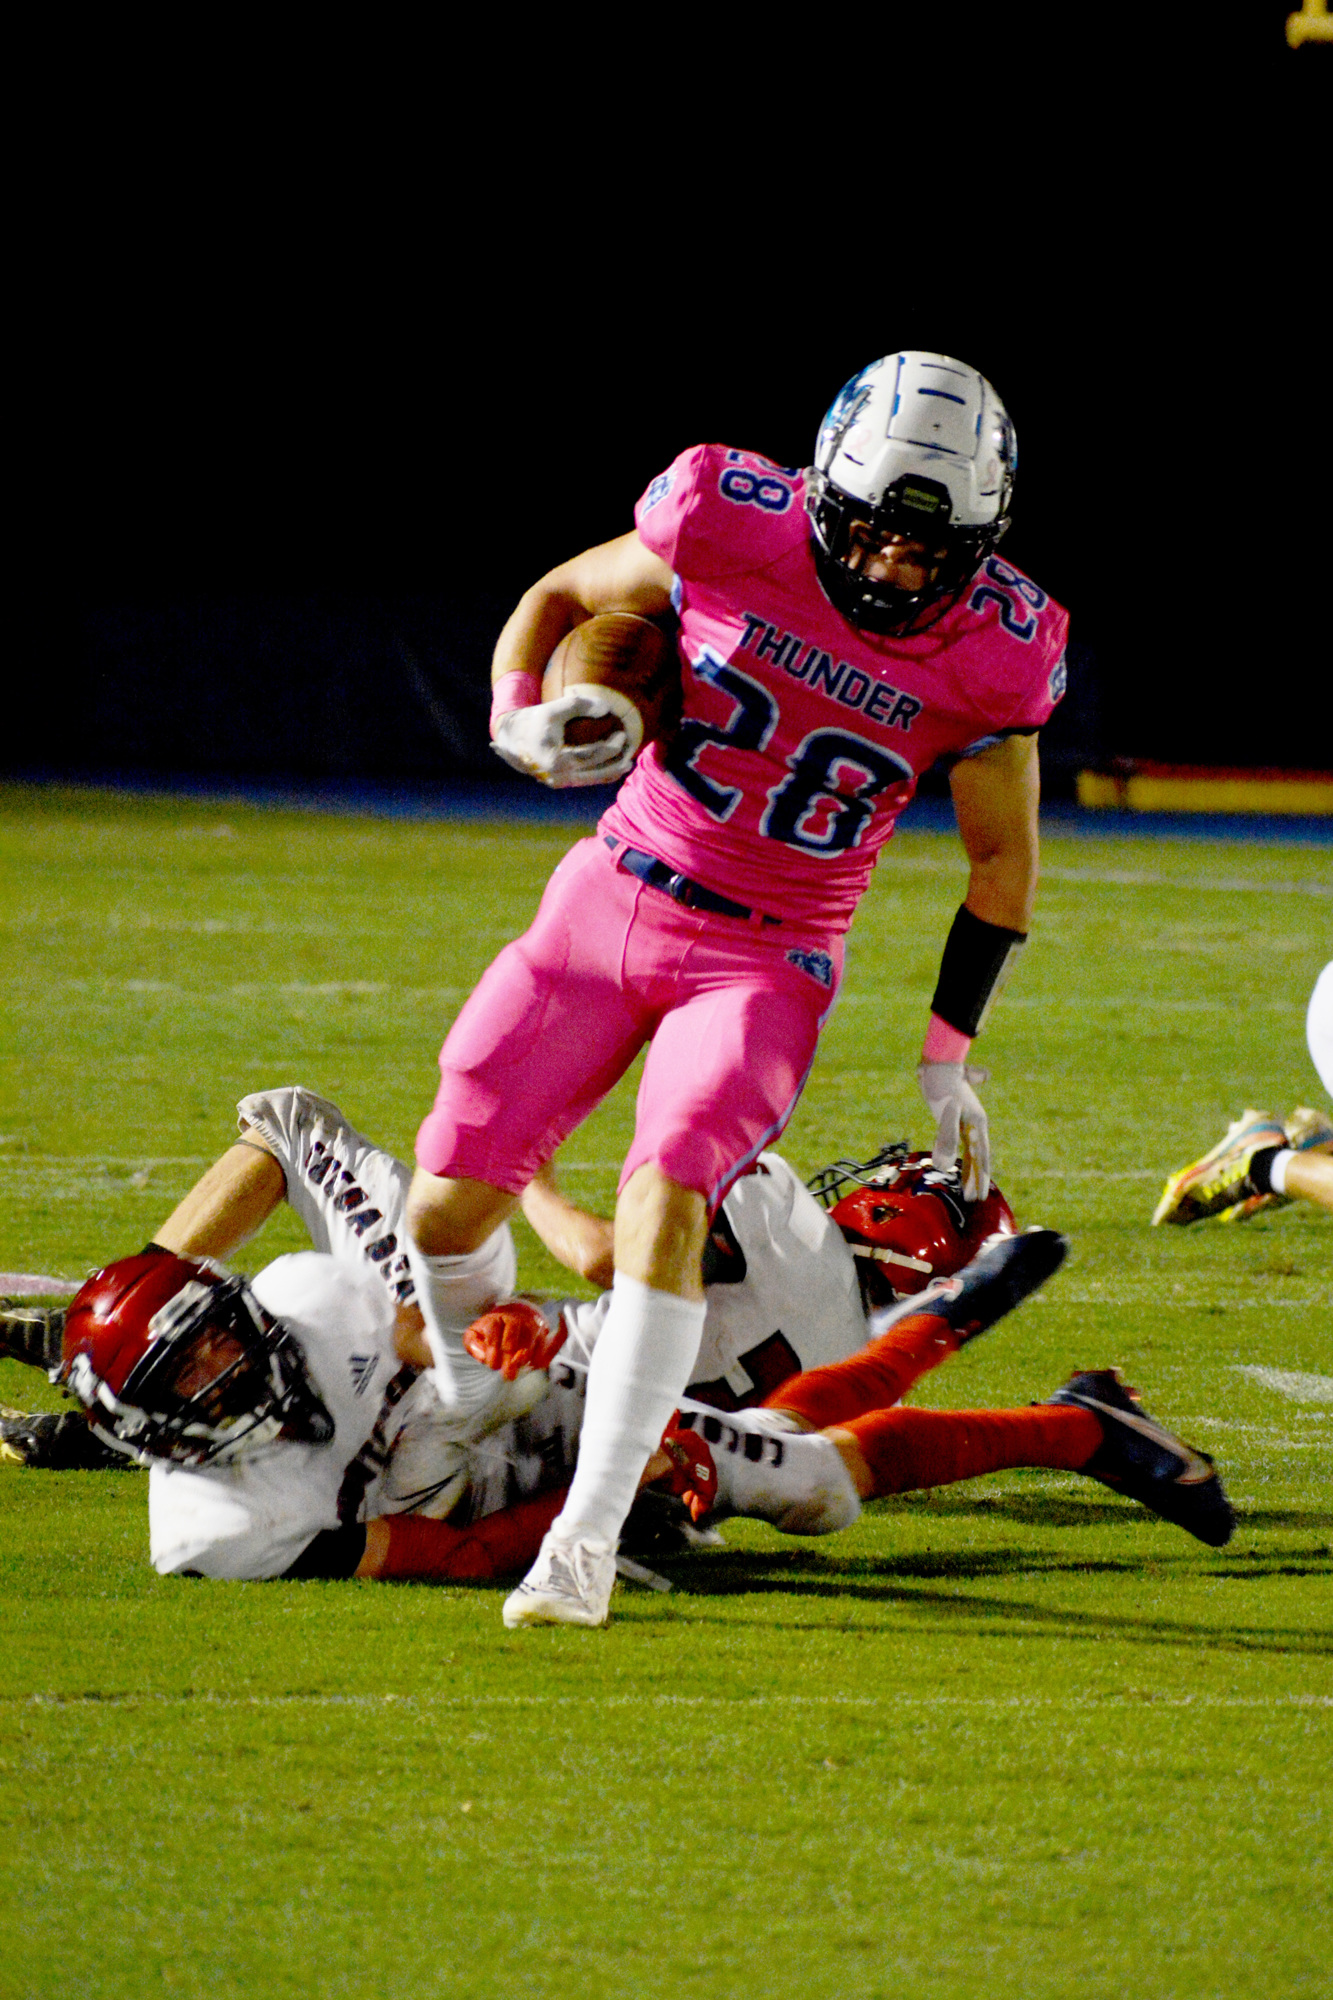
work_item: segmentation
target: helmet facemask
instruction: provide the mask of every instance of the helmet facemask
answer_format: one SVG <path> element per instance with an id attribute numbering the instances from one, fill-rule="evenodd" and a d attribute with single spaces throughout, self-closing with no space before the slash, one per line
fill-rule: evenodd
<path id="1" fill-rule="evenodd" d="M 1013 427 L 995 390 L 976 370 L 945 355 L 905 350 L 872 363 L 844 386 L 824 420 L 805 484 L 814 558 L 821 584 L 837 611 L 860 629 L 886 636 L 911 636 L 929 629 L 955 606 L 1007 528 L 1017 455 Z M 868 575 L 876 554 L 904 541 L 924 551 L 924 580 L 916 589 Z"/>
<path id="2" fill-rule="evenodd" d="M 147 1326 L 145 1349 L 128 1373 L 118 1394 L 98 1372 L 91 1354 L 75 1353 L 65 1372 L 69 1386 L 89 1407 L 92 1425 L 110 1445 L 142 1461 L 165 1460 L 184 1465 L 220 1464 L 255 1452 L 278 1439 L 322 1445 L 333 1437 L 334 1423 L 314 1389 L 301 1352 L 289 1331 L 264 1311 L 241 1278 L 209 1276 L 189 1280 L 154 1313 Z"/>
<path id="3" fill-rule="evenodd" d="M 929 629 L 955 606 L 987 556 L 995 549 L 1009 524 L 1008 515 L 984 527 L 962 527 L 951 524 L 949 495 L 938 483 L 904 474 L 877 507 L 844 492 L 816 469 L 807 475 L 806 504 L 811 526 L 813 555 L 822 587 L 839 614 L 860 629 L 882 636 L 911 636 Z M 915 591 L 866 575 L 866 567 L 874 552 L 893 538 L 922 546 L 926 581 Z"/>

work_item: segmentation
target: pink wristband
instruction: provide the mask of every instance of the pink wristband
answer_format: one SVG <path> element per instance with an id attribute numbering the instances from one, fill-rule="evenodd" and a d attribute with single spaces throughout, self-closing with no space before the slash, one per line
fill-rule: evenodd
<path id="1" fill-rule="evenodd" d="M 965 1060 L 973 1040 L 932 1012 L 922 1050 L 922 1061 L 927 1062 L 955 1062 Z"/>
<path id="2" fill-rule="evenodd" d="M 493 697 L 489 725 L 492 737 L 499 720 L 504 714 L 541 703 L 541 683 L 538 675 L 524 670 L 512 670 L 504 675 L 493 687 Z"/>

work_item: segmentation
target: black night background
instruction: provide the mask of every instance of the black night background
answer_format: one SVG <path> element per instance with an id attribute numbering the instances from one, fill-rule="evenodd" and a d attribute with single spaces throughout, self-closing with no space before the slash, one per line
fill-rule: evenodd
<path id="1" fill-rule="evenodd" d="M 1318 300 L 1327 263 L 1326 143 L 1333 54 L 1285 47 L 1280 8 L 1238 25 L 1213 8 L 1170 24 L 1125 10 L 1015 22 L 998 9 L 958 9 L 939 19 L 886 9 L 773 51 L 765 16 L 660 24 L 658 53 L 585 48 L 569 26 L 491 34 L 470 48 L 386 31 L 374 45 L 180 47 L 154 83 L 129 47 L 87 52 L 80 111 L 58 106 L 48 144 L 77 169 L 42 179 L 18 311 L 24 354 L 18 410 L 31 431 L 3 761 L 9 772 L 447 780 L 489 770 L 483 730 L 490 644 L 518 592 L 564 554 L 626 530 L 640 489 L 684 445 L 712 438 L 805 464 L 825 405 L 857 366 L 898 345 L 945 349 L 989 374 L 1016 419 L 1021 461 L 1009 554 L 1071 608 L 1075 647 L 1064 742 L 1069 757 L 1153 756 L 1197 763 L 1328 766 L 1328 353 Z"/>

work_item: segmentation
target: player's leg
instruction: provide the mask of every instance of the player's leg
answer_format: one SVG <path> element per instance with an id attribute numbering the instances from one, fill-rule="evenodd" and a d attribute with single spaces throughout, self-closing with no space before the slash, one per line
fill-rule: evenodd
<path id="1" fill-rule="evenodd" d="M 355 1576 L 385 1580 L 489 1582 L 527 1567 L 537 1554 L 543 1537 L 562 1501 L 563 1487 L 479 1519 L 463 1528 L 411 1513 L 373 1518 L 366 1525 L 366 1546 Z"/>
<path id="2" fill-rule="evenodd" d="M 1036 1405 L 1018 1410 L 945 1411 L 898 1408 L 875 1410 L 836 1426 L 826 1433 L 837 1447 L 863 1500 L 948 1484 L 998 1471 L 1032 1467 L 1078 1471 L 1093 1455 L 1102 1441 L 1101 1427 L 1087 1410 Z"/>
<path id="3" fill-rule="evenodd" d="M 861 1499 L 945 1485 L 999 1471 L 1028 1467 L 1077 1471 L 1135 1499 L 1214 1547 L 1229 1540 L 1235 1521 L 1211 1459 L 1183 1443 L 1143 1411 L 1134 1392 L 1127 1390 L 1111 1369 L 1075 1375 L 1045 1403 L 1015 1410 L 938 1411 L 895 1408 L 870 1413 L 823 1433 L 837 1449 Z"/>
<path id="4" fill-rule="evenodd" d="M 703 1329 L 704 1310 L 701 1264 L 709 1211 L 700 1192 L 673 1181 L 652 1164 L 638 1167 L 616 1205 L 616 1266 L 607 1314 L 591 1359 L 577 1469 L 571 1491 L 532 1571 L 504 1608 L 506 1624 L 604 1623 L 614 1576 L 618 1535 L 646 1470 L 693 1369 Z"/>
<path id="5" fill-rule="evenodd" d="M 1263 1210 L 1283 1206 L 1298 1195 L 1329 1206 L 1333 1177 L 1324 1127 L 1318 1120 L 1302 1120 L 1300 1107 L 1285 1124 L 1267 1113 L 1247 1109 L 1209 1153 L 1169 1177 L 1153 1218 L 1153 1223 L 1190 1224 L 1212 1216 L 1231 1223 L 1246 1221 Z"/>
<path id="6" fill-rule="evenodd" d="M 1333 1208 L 1333 1173 L 1327 1165 L 1330 1131 L 1328 1119 L 1301 1106 L 1283 1123 L 1263 1113 L 1247 1109 L 1208 1153 L 1168 1178 L 1152 1222 L 1188 1224 L 1212 1215 L 1234 1223 L 1299 1196 Z M 1333 1095 L 1333 963 L 1328 964 L 1318 978 L 1308 1005 L 1306 1027 L 1311 1058 L 1326 1088 Z"/>
<path id="7" fill-rule="evenodd" d="M 1276 1163 L 1283 1182 L 1283 1191 L 1333 1210 L 1333 1154 L 1330 1150 L 1330 1131 L 1327 1117 L 1299 1108 L 1287 1122 L 1287 1136 L 1294 1150 L 1289 1158 Z M 1333 1097 L 1333 961 L 1322 970 L 1311 996 L 1307 1013 L 1307 1039 L 1311 1057 L 1327 1092 Z"/>
<path id="8" fill-rule="evenodd" d="M 639 1093 L 635 1137 L 625 1165 L 615 1219 L 616 1273 L 607 1317 L 592 1358 L 579 1460 L 570 1495 L 534 1569 L 504 1607 L 506 1623 L 603 1623 L 614 1578 L 615 1545 L 647 1463 L 690 1378 L 703 1328 L 704 1308 L 700 1266 L 709 1215 L 736 1177 L 785 1126 L 809 1069 L 833 996 L 837 961 L 825 952 L 818 977 L 748 930 L 729 934 L 693 918 L 691 926 L 669 902 L 659 914 L 663 930 L 672 929 L 671 949 L 660 950 L 664 991 L 676 998 L 653 1037 Z"/>
<path id="9" fill-rule="evenodd" d="M 1299 1196 L 1333 1211 L 1333 1157 L 1321 1152 L 1292 1152 L 1286 1160 L 1282 1191 L 1291 1196 Z"/>
<path id="10" fill-rule="evenodd" d="M 472 1415 L 496 1395 L 496 1376 L 468 1356 L 462 1338 L 470 1322 L 508 1288 L 496 1282 L 495 1237 L 533 1175 L 616 1083 L 652 1029 L 653 1013 L 627 989 L 623 962 L 639 884 L 617 873 L 600 842 L 583 842 L 556 869 L 530 931 L 499 954 L 461 1011 L 440 1052 L 441 1088 L 417 1138 L 417 1169 L 408 1198 L 409 1255 L 443 1398 L 454 1413 Z"/>
<path id="11" fill-rule="evenodd" d="M 1058 1269 L 1067 1253 L 1067 1242 L 1055 1232 L 1037 1229 L 993 1241 L 954 1277 L 937 1281 L 884 1316 L 882 1328 L 861 1352 L 840 1362 L 794 1376 L 766 1399 L 764 1409 L 787 1421 L 791 1430 L 818 1430 L 897 1403 L 915 1381 L 1000 1320 Z"/>

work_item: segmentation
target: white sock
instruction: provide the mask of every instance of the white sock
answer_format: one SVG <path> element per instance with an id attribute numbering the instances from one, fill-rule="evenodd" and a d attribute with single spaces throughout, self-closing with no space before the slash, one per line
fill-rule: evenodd
<path id="1" fill-rule="evenodd" d="M 574 1481 L 560 1516 L 552 1525 L 552 1533 L 561 1540 L 596 1538 L 614 1547 L 637 1490 L 640 1477 L 685 1389 L 696 1361 L 703 1328 L 705 1305 L 662 1292 L 618 1271 L 614 1281 L 611 1304 L 589 1365 L 586 1408 Z"/>
<path id="2" fill-rule="evenodd" d="M 1286 1193 L 1286 1177 L 1289 1164 L 1296 1156 L 1295 1149 L 1285 1148 L 1276 1153 L 1269 1166 L 1269 1179 L 1272 1192 L 1279 1195 Z"/>
<path id="3" fill-rule="evenodd" d="M 493 1401 L 504 1378 L 468 1354 L 461 1338 L 471 1322 L 500 1299 L 512 1295 L 518 1277 L 512 1239 L 507 1223 L 499 1228 L 475 1251 L 458 1255 L 428 1256 L 409 1242 L 408 1257 L 434 1363 L 431 1376 L 448 1413 L 464 1419 L 473 1416 Z"/>

